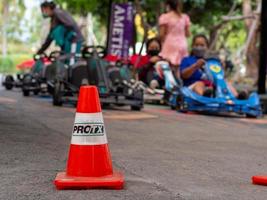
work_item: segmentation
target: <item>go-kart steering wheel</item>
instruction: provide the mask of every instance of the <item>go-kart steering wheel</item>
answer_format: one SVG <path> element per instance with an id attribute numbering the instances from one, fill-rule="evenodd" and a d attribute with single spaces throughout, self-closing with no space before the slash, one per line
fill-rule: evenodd
<path id="1" fill-rule="evenodd" d="M 47 58 L 47 54 L 46 53 L 42 53 L 40 54 L 35 54 L 33 57 L 34 61 L 37 61 L 41 59 Z"/>
<path id="2" fill-rule="evenodd" d="M 95 48 L 97 53 L 100 58 L 104 58 L 104 57 L 106 54 L 106 48 L 102 46 L 96 46 Z"/>
<path id="3" fill-rule="evenodd" d="M 49 60 L 54 61 L 62 55 L 64 53 L 61 51 L 55 51 L 51 52 L 49 56 Z"/>
<path id="4" fill-rule="evenodd" d="M 84 58 L 88 58 L 92 56 L 93 56 L 94 52 L 94 46 L 85 46 L 82 51 L 82 57 Z"/>
<path id="5" fill-rule="evenodd" d="M 82 49 L 82 54 L 83 58 L 87 58 L 91 57 L 95 55 L 101 58 L 105 58 L 104 57 L 106 53 L 105 47 L 101 46 L 85 46 L 83 50 Z"/>
<path id="6" fill-rule="evenodd" d="M 126 65 L 129 65 L 130 63 L 131 62 L 127 59 L 120 59 L 116 61 L 116 66 L 120 68 Z"/>

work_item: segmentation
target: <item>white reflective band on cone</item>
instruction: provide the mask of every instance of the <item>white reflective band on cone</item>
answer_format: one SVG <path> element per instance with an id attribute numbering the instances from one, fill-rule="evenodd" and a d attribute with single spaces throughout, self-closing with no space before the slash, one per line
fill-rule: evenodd
<path id="1" fill-rule="evenodd" d="M 76 113 L 72 136 L 71 144 L 82 145 L 94 145 L 107 144 L 107 139 L 104 125 L 102 113 Z"/>

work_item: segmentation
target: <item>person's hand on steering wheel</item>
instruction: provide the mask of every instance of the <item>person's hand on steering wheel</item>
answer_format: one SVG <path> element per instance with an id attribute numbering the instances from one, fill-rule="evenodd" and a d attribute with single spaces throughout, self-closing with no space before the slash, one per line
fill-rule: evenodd
<path id="1" fill-rule="evenodd" d="M 101 58 L 104 58 L 105 54 L 106 54 L 105 47 L 101 46 L 85 46 L 83 49 L 82 54 L 84 58 L 88 58 L 95 55 Z"/>
<path id="2" fill-rule="evenodd" d="M 198 59 L 196 63 L 195 62 L 195 66 L 198 70 L 199 69 L 203 68 L 206 63 L 207 62 L 203 59 Z"/>
<path id="3" fill-rule="evenodd" d="M 44 52 L 42 53 L 38 53 L 33 56 L 34 60 L 37 61 L 38 60 L 47 58 L 47 56 Z"/>

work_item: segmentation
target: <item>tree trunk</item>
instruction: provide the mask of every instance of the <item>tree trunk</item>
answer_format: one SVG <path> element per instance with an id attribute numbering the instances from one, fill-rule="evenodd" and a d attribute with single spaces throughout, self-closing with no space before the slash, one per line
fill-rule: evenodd
<path id="1" fill-rule="evenodd" d="M 255 80 L 257 79 L 258 71 L 259 59 L 258 50 L 259 32 L 259 16 L 256 16 L 256 19 L 253 20 L 249 18 L 245 20 L 245 24 L 247 32 L 247 42 L 245 48 L 245 53 L 247 64 L 246 71 L 246 75 L 251 78 Z M 244 0 L 243 3 L 243 14 L 248 16 L 253 14 L 252 6 L 251 4 L 251 0 Z M 261 8 L 261 3 L 259 0 L 257 1 L 258 3 L 256 13 L 259 13 Z"/>
<path id="2" fill-rule="evenodd" d="M 246 16 L 251 15 L 252 13 L 252 9 L 251 0 L 243 0 L 242 11 L 243 9 L 243 15 Z M 252 21 L 251 19 L 246 19 L 245 21 L 246 31 L 248 32 L 251 25 Z"/>
<path id="3" fill-rule="evenodd" d="M 7 40 L 7 26 L 8 22 L 9 6 L 9 0 L 4 0 L 6 1 L 3 1 L 2 20 L 3 20 L 2 23 L 2 56 L 5 57 L 7 56 L 8 43 Z"/>

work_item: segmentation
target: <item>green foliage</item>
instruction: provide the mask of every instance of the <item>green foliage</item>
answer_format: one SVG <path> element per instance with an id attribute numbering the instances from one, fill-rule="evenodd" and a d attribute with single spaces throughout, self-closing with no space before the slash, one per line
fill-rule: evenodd
<path id="1" fill-rule="evenodd" d="M 27 60 L 27 59 L 31 59 L 32 56 L 29 54 L 12 54 L 7 57 L 3 58 L 4 57 L 0 56 L 0 73 L 13 73 L 17 71 L 17 70 L 16 66 L 21 63 Z"/>
<path id="2" fill-rule="evenodd" d="M 20 23 L 23 16 L 25 12 L 25 7 L 23 1 L 24 0 L 3 0 L 3 4 L 0 4 L 0 10 L 2 10 L 5 5 L 8 5 L 8 10 L 7 17 L 3 16 L 3 12 L 4 11 L 0 12 L 0 25 L 6 25 L 7 33 L 7 39 L 13 41 L 15 40 L 16 41 L 20 39 L 19 37 L 22 33 L 22 28 Z M 2 34 L 0 31 L 0 35 Z"/>
<path id="3" fill-rule="evenodd" d="M 106 20 L 107 22 L 109 11 L 109 0 L 90 0 L 90 2 L 87 1 L 89 0 L 55 0 L 55 2 L 62 6 L 64 8 L 74 14 L 78 14 L 84 16 L 85 16 L 89 13 L 87 12 L 91 12 L 95 15 L 100 17 L 101 22 L 105 23 Z"/>
<path id="4" fill-rule="evenodd" d="M 14 65 L 13 62 L 11 58 L 7 57 L 4 58 L 0 57 L 0 73 L 5 73 L 15 70 L 13 69 Z"/>
<path id="5" fill-rule="evenodd" d="M 244 28 L 244 24 L 243 21 L 236 21 L 234 22 L 228 23 L 225 27 L 220 33 L 220 38 L 219 36 L 218 44 L 217 48 L 225 47 L 229 49 L 234 50 L 238 49 L 246 42 L 247 34 Z"/>

